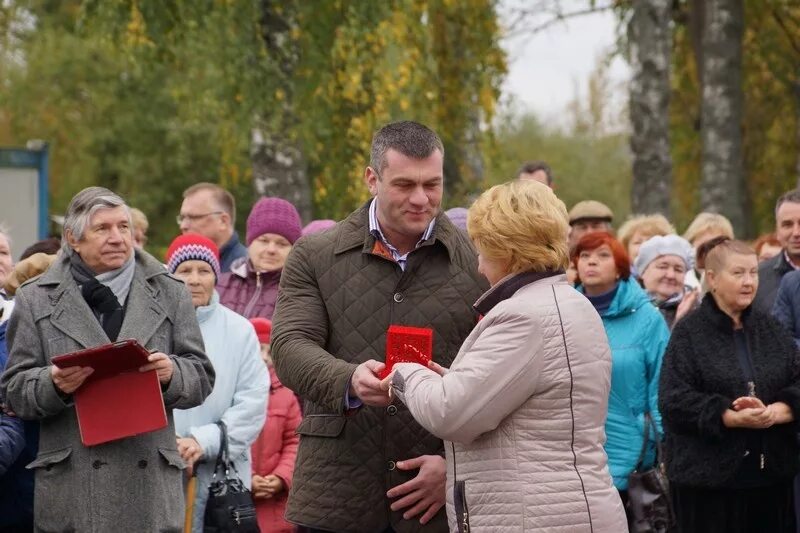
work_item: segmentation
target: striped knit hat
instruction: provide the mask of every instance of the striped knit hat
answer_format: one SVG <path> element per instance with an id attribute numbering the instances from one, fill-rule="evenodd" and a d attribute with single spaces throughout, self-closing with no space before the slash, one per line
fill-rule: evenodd
<path id="1" fill-rule="evenodd" d="M 219 250 L 215 243 L 202 235 L 189 233 L 181 235 L 175 238 L 170 245 L 167 251 L 166 260 L 168 271 L 173 275 L 181 263 L 188 260 L 198 260 L 207 262 L 212 268 L 218 280 L 221 272 Z"/>

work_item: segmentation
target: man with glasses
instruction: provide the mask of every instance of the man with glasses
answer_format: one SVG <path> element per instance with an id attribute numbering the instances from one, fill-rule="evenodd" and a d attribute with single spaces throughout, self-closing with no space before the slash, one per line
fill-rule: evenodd
<path id="1" fill-rule="evenodd" d="M 247 257 L 247 249 L 239 240 L 238 234 L 234 231 L 235 217 L 235 200 L 231 193 L 215 184 L 202 182 L 194 185 L 185 190 L 183 194 L 183 201 L 177 221 L 182 233 L 196 233 L 211 239 L 218 247 L 220 251 L 222 272 L 228 272 L 233 261 L 241 257 Z"/>

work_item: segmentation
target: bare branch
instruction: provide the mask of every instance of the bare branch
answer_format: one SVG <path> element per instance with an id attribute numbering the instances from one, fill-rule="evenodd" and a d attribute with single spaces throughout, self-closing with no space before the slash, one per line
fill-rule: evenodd
<path id="1" fill-rule="evenodd" d="M 510 26 L 509 31 L 503 36 L 507 39 L 524 35 L 532 36 L 543 31 L 556 24 L 571 19 L 587 15 L 608 11 L 614 8 L 615 4 L 608 4 L 564 13 L 557 12 L 551 18 L 546 21 L 530 27 L 522 27 L 526 18 L 534 14 L 541 14 L 541 11 L 534 12 L 533 10 L 520 10 L 517 15 L 516 19 Z"/>

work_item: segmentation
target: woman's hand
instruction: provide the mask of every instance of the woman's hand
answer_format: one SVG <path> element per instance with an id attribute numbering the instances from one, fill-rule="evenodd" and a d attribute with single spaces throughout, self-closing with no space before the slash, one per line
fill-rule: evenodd
<path id="1" fill-rule="evenodd" d="M 196 462 L 202 458 L 204 454 L 204 451 L 199 443 L 195 439 L 190 437 L 186 438 L 177 437 L 177 445 L 178 451 L 190 470 L 190 472 Z"/>
<path id="2" fill-rule="evenodd" d="M 783 424 L 792 422 L 794 418 L 791 408 L 785 402 L 776 402 L 769 405 L 765 406 L 761 400 L 755 397 L 749 396 L 737 398 L 733 403 L 733 407 L 736 412 L 747 408 L 756 409 L 765 409 L 771 417 L 772 421 L 771 425 L 778 424 Z"/>
<path id="3" fill-rule="evenodd" d="M 699 297 L 699 289 L 697 289 L 686 292 L 684 296 L 678 305 L 676 311 L 675 322 L 679 321 L 683 317 L 694 308 Z"/>
<path id="4" fill-rule="evenodd" d="M 745 396 L 735 399 L 733 403 L 733 408 L 736 412 L 746 408 L 757 409 L 762 409 L 766 408 L 765 404 L 758 398 L 754 396 Z"/>
<path id="5" fill-rule="evenodd" d="M 726 427 L 735 428 L 764 429 L 770 427 L 776 423 L 775 411 L 768 408 L 742 408 L 741 410 L 735 411 L 731 409 L 727 409 L 723 414 L 723 423 Z"/>
<path id="6" fill-rule="evenodd" d="M 441 376 L 444 376 L 449 370 L 450 369 L 445 368 L 432 360 L 428 362 L 428 368 L 432 370 Z"/>

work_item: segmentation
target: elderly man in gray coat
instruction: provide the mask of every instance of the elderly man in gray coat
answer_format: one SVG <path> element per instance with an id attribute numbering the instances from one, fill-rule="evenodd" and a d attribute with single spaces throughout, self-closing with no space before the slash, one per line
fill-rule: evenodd
<path id="1" fill-rule="evenodd" d="M 176 448 L 172 409 L 187 409 L 201 404 L 213 388 L 214 371 L 205 351 L 190 296 L 182 282 L 170 276 L 157 260 L 132 246 L 132 226 L 128 207 L 119 196 L 104 188 L 90 187 L 77 194 L 71 201 L 64 223 L 62 251 L 47 273 L 24 284 L 17 292 L 15 309 L 8 328 L 9 362 L 0 384 L 8 408 L 24 419 L 38 420 L 41 426 L 39 455 L 28 467 L 35 470 L 34 526 L 37 531 L 82 532 L 132 531 L 141 532 L 178 532 L 182 530 L 184 506 L 182 483 L 184 464 Z M 151 351 L 149 363 L 140 370 L 156 369 L 161 385 L 169 425 L 163 429 L 90 447 L 82 445 L 72 395 L 93 371 L 90 367 L 57 368 L 50 363 L 54 356 L 131 337 Z"/>

